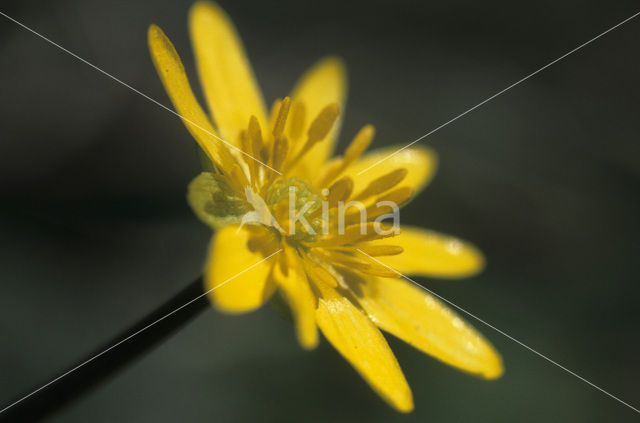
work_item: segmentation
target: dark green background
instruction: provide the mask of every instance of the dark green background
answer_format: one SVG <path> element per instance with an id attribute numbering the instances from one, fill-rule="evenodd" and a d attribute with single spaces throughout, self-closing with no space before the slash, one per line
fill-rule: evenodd
<path id="1" fill-rule="evenodd" d="M 464 281 L 419 280 L 429 288 L 635 406 L 640 406 L 639 276 L 640 148 L 638 143 L 640 94 L 639 17 L 424 140 L 440 153 L 440 168 L 434 183 L 403 211 L 403 221 L 472 239 L 486 254 L 489 265 L 483 274 Z M 199 273 L 210 233 L 191 214 L 185 202 L 185 186 L 199 169 L 193 141 L 179 119 L 0 16 L 0 214 L 0 399 L 2 403 L 44 382 L 182 288 Z M 386 406 L 324 340 L 313 353 L 299 349 L 291 327 L 267 307 L 253 314 L 232 318 L 210 310 L 152 353 L 51 420 L 56 422 L 171 421 L 426 421 L 430 422 L 505 421 L 633 421 L 636 413 L 478 322 L 473 322 L 503 353 L 507 373 L 495 383 L 478 380 L 441 364 L 394 339 L 389 339 L 413 389 L 416 411 L 404 417 Z M 287 93 L 303 70 L 324 54 L 341 54 L 348 66 L 350 78 L 349 101 L 339 149 L 363 124 L 372 123 L 379 129 L 375 145 L 406 144 L 638 11 L 637 1 L 548 1 L 528 2 L 459 0 L 452 2 L 322 2 L 315 5 L 298 1 L 222 2 L 239 29 L 268 102 Z M 189 2 L 77 1 L 2 3 L 2 10 L 162 103 L 169 104 L 147 53 L 146 32 L 149 23 L 159 24 L 176 45 L 192 78 L 195 74 L 186 23 Z"/>

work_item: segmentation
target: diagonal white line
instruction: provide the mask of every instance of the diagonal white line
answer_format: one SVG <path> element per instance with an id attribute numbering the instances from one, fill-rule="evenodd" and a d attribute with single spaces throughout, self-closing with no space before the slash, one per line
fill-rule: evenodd
<path id="1" fill-rule="evenodd" d="M 207 291 L 201 294 L 179 307 L 156 320 L 132 334 L 83 362 L 30 393 L 2 409 L 0 413 L 1 414 L 16 405 L 35 394 L 80 368 L 96 359 L 125 342 L 170 316 L 192 303 L 220 287 L 256 266 L 284 250 L 280 249 L 261 260 Z"/>
<path id="2" fill-rule="evenodd" d="M 384 161 L 390 158 L 436 132 L 483 105 L 539 73 L 589 44 L 598 39 L 634 18 L 640 15 L 639 11 L 633 15 L 610 28 L 589 40 L 570 51 L 552 61 L 521 79 L 467 110 L 416 139 L 408 144 L 376 162 L 356 175 L 360 175 Z"/>
<path id="3" fill-rule="evenodd" d="M 200 126 L 191 120 L 186 118 L 163 104 L 140 91 L 100 68 L 65 48 L 20 22 L 0 11 L 0 15 L 1 15 L 56 47 L 75 58 L 136 93 L 169 112 L 210 135 L 230 147 L 265 167 L 282 176 L 282 173 L 230 143 Z"/>
<path id="4" fill-rule="evenodd" d="M 563 370 L 596 389 L 629 408 L 640 414 L 640 410 L 627 403 L 567 368 L 554 361 L 553 360 L 499 329 L 480 318 L 429 289 L 421 285 L 412 279 L 375 258 L 360 249 L 356 249 L 361 253 L 366 256 L 396 273 L 413 284 L 421 289 L 426 291 L 478 321 L 516 343 Z"/>

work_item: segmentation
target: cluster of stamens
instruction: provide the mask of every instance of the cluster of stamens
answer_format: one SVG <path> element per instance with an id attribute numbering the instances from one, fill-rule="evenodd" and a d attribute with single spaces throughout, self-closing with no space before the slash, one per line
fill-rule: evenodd
<path id="1" fill-rule="evenodd" d="M 233 149 L 219 143 L 218 160 L 214 163 L 215 171 L 226 177 L 237 192 L 248 193 L 264 205 L 261 209 L 269 218 L 260 218 L 260 223 L 269 225 L 287 245 L 294 247 L 298 254 L 309 259 L 305 269 L 310 276 L 336 286 L 339 277 L 333 266 L 388 277 L 398 277 L 397 273 L 369 259 L 365 255 L 376 256 L 401 254 L 403 248 L 392 245 L 375 245 L 370 242 L 397 235 L 399 230 L 381 231 L 379 222 L 372 220 L 390 212 L 392 207 L 379 204 L 393 204 L 399 206 L 408 201 L 414 192 L 411 188 L 400 185 L 407 174 L 406 168 L 398 168 L 371 181 L 366 187 L 355 193 L 352 176 L 344 175 L 349 166 L 357 160 L 369 145 L 374 135 L 374 128 L 369 125 L 362 128 L 354 138 L 342 156 L 330 159 L 310 181 L 300 166 L 301 160 L 317 144 L 326 138 L 336 123 L 339 111 L 336 103 L 326 105 L 307 126 L 306 106 L 301 102 L 292 102 L 288 97 L 273 104 L 270 122 L 271 133 L 264 133 L 257 118 L 251 115 L 248 126 L 238 134 L 240 150 Z M 303 218 L 305 225 L 292 219 L 292 214 Z"/>

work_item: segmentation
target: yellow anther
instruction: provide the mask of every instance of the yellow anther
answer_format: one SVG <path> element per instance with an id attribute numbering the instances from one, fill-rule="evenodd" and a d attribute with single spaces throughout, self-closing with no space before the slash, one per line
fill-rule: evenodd
<path id="1" fill-rule="evenodd" d="M 351 194 L 354 185 L 353 181 L 351 177 L 345 176 L 331 185 L 329 189 L 329 193 L 326 200 L 330 208 L 337 206 L 338 202 L 347 200 Z"/>
<path id="2" fill-rule="evenodd" d="M 304 127 L 306 115 L 306 110 L 305 106 L 302 102 L 298 101 L 294 101 L 291 107 L 289 121 L 289 134 L 293 142 L 301 137 Z"/>
<path id="3" fill-rule="evenodd" d="M 371 181 L 364 190 L 355 197 L 354 200 L 362 200 L 374 195 L 380 194 L 392 188 L 400 183 L 406 176 L 409 171 L 405 168 L 398 168 Z"/>
<path id="4" fill-rule="evenodd" d="M 354 184 L 352 179 L 350 177 L 346 176 L 337 181 L 328 189 L 329 193 L 326 197 L 327 210 L 331 209 L 337 206 L 340 201 L 344 202 L 348 199 L 352 192 Z M 319 216 L 323 212 L 323 208 L 319 208 L 309 216 L 312 218 Z"/>
<path id="5" fill-rule="evenodd" d="M 304 267 L 306 272 L 312 280 L 322 282 L 334 288 L 338 286 L 337 280 L 332 276 L 330 272 L 320 265 L 315 263 L 310 259 L 306 259 L 308 260 L 303 260 Z"/>
<path id="6" fill-rule="evenodd" d="M 264 142 L 263 141 L 261 129 L 258 119 L 253 115 L 252 115 L 249 122 L 248 133 L 251 143 L 251 149 L 253 153 L 257 158 L 261 160 L 265 160 L 263 153 Z"/>
<path id="7" fill-rule="evenodd" d="M 268 128 L 274 128 L 275 124 L 282 101 L 282 99 L 275 99 L 273 103 L 270 110 L 269 117 L 269 121 Z"/>
<path id="8" fill-rule="evenodd" d="M 367 222 L 346 226 L 341 234 L 331 234 L 320 238 L 316 241 L 309 244 L 312 247 L 325 247 L 323 248 L 333 247 L 384 238 L 397 235 L 401 232 L 398 227 L 396 231 L 388 230 L 388 225 L 382 225 L 378 222 Z"/>
<path id="9" fill-rule="evenodd" d="M 245 154 L 241 155 L 249 169 L 250 178 L 252 183 L 256 181 L 256 168 L 255 164 L 258 163 L 250 157 L 255 157 L 249 136 L 246 130 L 243 130 L 239 133 L 240 147 Z"/>
<path id="10" fill-rule="evenodd" d="M 394 245 L 369 245 L 367 246 L 362 246 L 358 247 L 362 252 L 370 256 L 385 256 L 396 255 L 400 254 L 404 251 L 403 247 Z"/>
<path id="11" fill-rule="evenodd" d="M 241 167 L 235 162 L 231 170 L 231 179 L 236 185 L 236 189 L 241 192 L 244 192 L 244 188 L 250 186 L 249 182 L 245 173 Z"/>
<path id="12" fill-rule="evenodd" d="M 365 209 L 365 214 L 368 221 L 384 214 L 391 213 L 395 211 L 393 207 L 388 204 L 379 204 L 382 202 L 387 202 L 393 204 L 398 207 L 402 206 L 412 198 L 414 194 L 414 190 L 409 187 L 401 187 L 387 193 L 375 199 L 375 201 Z M 348 224 L 354 224 L 362 219 L 360 209 L 346 214 L 344 221 Z"/>
<path id="13" fill-rule="evenodd" d="M 313 121 L 310 126 L 307 133 L 308 138 L 306 147 L 309 148 L 314 144 L 322 140 L 327 136 L 338 116 L 339 108 L 336 103 L 331 103 L 323 108 L 318 115 Z"/>
<path id="14" fill-rule="evenodd" d="M 290 97 L 285 97 L 280 104 L 275 122 L 274 121 L 273 129 L 272 133 L 275 139 L 282 135 L 285 126 L 290 105 Z"/>
<path id="15" fill-rule="evenodd" d="M 399 277 L 402 275 L 394 270 L 372 260 L 361 254 L 357 255 L 350 253 L 340 252 L 335 250 L 327 253 L 328 258 L 334 263 L 348 268 L 352 270 L 357 270 L 361 272 L 383 277 Z"/>
<path id="16" fill-rule="evenodd" d="M 307 140 L 303 147 L 302 147 L 291 161 L 293 166 L 318 142 L 322 141 L 328 134 L 332 128 L 337 118 L 340 109 L 336 103 L 331 103 L 323 108 L 311 124 L 307 132 Z"/>
<path id="17" fill-rule="evenodd" d="M 322 167 L 319 175 L 314 182 L 315 182 L 315 185 L 321 188 L 325 188 L 342 172 L 344 159 L 340 157 L 338 157 L 330 160 Z"/>
<path id="18" fill-rule="evenodd" d="M 375 128 L 371 125 L 367 125 L 362 128 L 354 138 L 345 152 L 344 157 L 345 161 L 349 164 L 358 159 L 363 152 L 367 149 L 371 142 L 375 134 Z"/>
<path id="19" fill-rule="evenodd" d="M 283 164 L 285 163 L 289 147 L 288 141 L 286 137 L 281 135 L 275 139 L 271 158 L 272 160 L 272 167 L 276 170 L 280 170 Z"/>
<path id="20" fill-rule="evenodd" d="M 345 152 L 344 157 L 333 159 L 324 170 L 317 181 L 318 186 L 323 187 L 329 184 L 336 178 L 352 163 L 357 160 L 370 144 L 375 134 L 375 128 L 371 125 L 367 125 L 362 128 L 354 138 Z"/>
<path id="21" fill-rule="evenodd" d="M 246 130 L 242 130 L 239 134 L 239 138 L 240 146 L 241 150 L 249 155 L 252 155 L 252 148 L 250 140 Z"/>

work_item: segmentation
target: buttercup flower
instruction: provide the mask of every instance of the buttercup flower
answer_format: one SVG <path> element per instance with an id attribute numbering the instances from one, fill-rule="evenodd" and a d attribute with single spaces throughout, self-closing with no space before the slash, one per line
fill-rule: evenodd
<path id="1" fill-rule="evenodd" d="M 390 148 L 364 154 L 375 133 L 372 126 L 362 128 L 342 155 L 331 159 L 345 99 L 346 77 L 342 61 L 327 57 L 311 68 L 296 85 L 290 96 L 276 102 L 268 114 L 240 40 L 229 18 L 215 3 L 197 2 L 190 11 L 189 24 L 200 79 L 210 114 L 204 112 L 193 94 L 180 59 L 170 41 L 156 25 L 149 27 L 148 40 L 155 67 L 178 113 L 206 156 L 206 171 L 197 176 L 189 186 L 188 201 L 199 218 L 215 230 L 203 275 L 213 305 L 225 313 L 243 313 L 256 309 L 275 295 L 290 307 L 299 344 L 308 350 L 319 344 L 318 329 L 384 400 L 401 412 L 413 410 L 412 392 L 380 329 L 394 335 L 433 357 L 467 372 L 489 379 L 499 377 L 503 370 L 500 356 L 478 332 L 427 292 L 400 278 L 400 274 L 454 278 L 472 275 L 483 268 L 483 257 L 475 247 L 458 239 L 427 230 L 405 226 L 400 233 L 380 224 L 380 219 L 394 210 L 392 204 L 404 205 L 428 183 L 436 168 L 435 154 L 427 148 L 409 148 L 357 175 L 395 150 Z M 357 200 L 364 208 L 344 206 Z"/>

